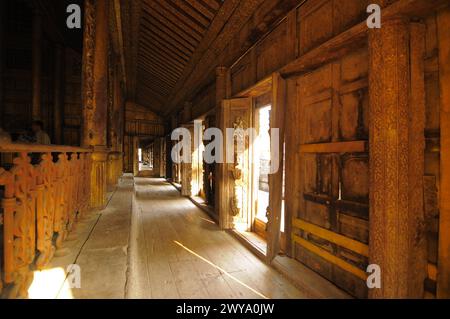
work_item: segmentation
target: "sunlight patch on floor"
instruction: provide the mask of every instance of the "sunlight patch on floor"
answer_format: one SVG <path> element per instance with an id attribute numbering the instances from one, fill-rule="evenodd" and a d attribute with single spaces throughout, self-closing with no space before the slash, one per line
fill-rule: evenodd
<path id="1" fill-rule="evenodd" d="M 62 268 L 54 268 L 46 270 L 36 271 L 34 273 L 34 278 L 32 283 L 28 291 L 29 295 L 29 299 L 54 299 L 58 298 L 65 299 L 73 299 L 73 295 L 71 289 L 67 280 L 66 279 L 66 271 Z"/>

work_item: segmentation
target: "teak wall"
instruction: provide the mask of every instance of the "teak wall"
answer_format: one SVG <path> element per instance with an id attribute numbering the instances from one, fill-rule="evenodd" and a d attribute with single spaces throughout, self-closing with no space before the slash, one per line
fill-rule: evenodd
<path id="1" fill-rule="evenodd" d="M 252 97 L 255 105 L 272 91 L 272 72 L 279 71 L 286 82 L 285 124 L 286 152 L 286 253 L 356 297 L 448 297 L 449 256 L 448 211 L 446 204 L 450 199 L 443 185 L 448 185 L 448 160 L 443 153 L 448 137 L 442 133 L 442 124 L 448 125 L 448 98 L 443 92 L 448 91 L 448 10 L 446 1 L 382 1 L 385 31 L 369 30 L 365 24 L 368 1 L 310 0 L 293 10 L 231 65 L 224 61 L 226 73 L 225 81 L 215 82 L 216 98 L 215 108 L 218 124 L 224 121 L 218 107 L 222 98 Z M 366 266 L 374 262 L 380 264 L 385 288 L 370 291 L 366 285 Z M 216 181 L 218 192 L 227 188 L 228 183 L 219 169 Z M 210 84 L 193 93 L 194 99 L 211 95 Z M 194 111 L 196 103 L 191 103 L 191 117 L 181 116 L 183 124 L 200 116 Z M 225 221 L 231 212 L 221 209 L 220 219 Z M 215 205 L 230 202 L 219 194 Z M 387 174 L 376 173 L 383 167 Z M 202 106 L 203 113 L 210 111 Z"/>

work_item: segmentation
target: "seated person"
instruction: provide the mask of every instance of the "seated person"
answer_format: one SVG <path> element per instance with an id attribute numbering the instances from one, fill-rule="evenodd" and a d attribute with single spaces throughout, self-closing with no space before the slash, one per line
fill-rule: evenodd
<path id="1" fill-rule="evenodd" d="M 43 129 L 44 126 L 42 121 L 34 121 L 32 124 L 32 130 L 34 134 L 34 142 L 38 144 L 46 145 L 50 145 L 51 143 L 49 136 Z"/>

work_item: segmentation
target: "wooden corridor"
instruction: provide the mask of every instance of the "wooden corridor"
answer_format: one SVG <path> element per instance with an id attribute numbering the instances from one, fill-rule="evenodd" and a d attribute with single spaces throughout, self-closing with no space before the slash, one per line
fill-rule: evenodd
<path id="1" fill-rule="evenodd" d="M 170 184 L 163 179 L 136 178 L 135 187 L 136 196 L 133 205 L 133 213 L 130 261 L 130 275 L 128 279 L 127 298 L 211 298 L 215 299 L 244 298 L 318 298 L 323 296 L 315 296 L 296 288 L 276 271 L 262 262 L 228 233 L 223 231 L 204 213 L 185 197 L 181 197 L 178 191 Z M 329 291 L 340 292 L 327 282 Z M 345 297 L 343 293 L 334 297 Z M 325 285 L 322 281 L 319 285 Z"/>
<path id="2" fill-rule="evenodd" d="M 34 272 L 34 279 L 29 290 L 29 298 L 36 299 L 260 299 L 351 298 L 347 294 L 306 267 L 302 267 L 298 275 L 304 277 L 296 287 L 273 268 L 262 262 L 229 233 L 221 230 L 210 218 L 187 198 L 180 195 L 177 189 L 165 180 L 158 178 L 133 178 L 129 173 L 120 178 L 118 187 L 108 195 L 108 206 L 103 210 L 86 215 L 68 239 L 64 247 L 45 268 Z M 80 287 L 71 287 L 66 266 L 71 264 L 80 266 Z"/>
<path id="3" fill-rule="evenodd" d="M 450 0 L 0 0 L 0 299 L 37 298 L 277 298 L 450 299 Z M 81 272 L 81 288 L 66 287 L 74 266 Z"/>

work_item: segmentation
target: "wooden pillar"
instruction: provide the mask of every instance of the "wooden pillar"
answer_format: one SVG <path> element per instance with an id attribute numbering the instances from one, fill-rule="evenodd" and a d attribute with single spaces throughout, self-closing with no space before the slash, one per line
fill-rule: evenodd
<path id="1" fill-rule="evenodd" d="M 62 101 L 63 91 L 63 76 L 62 78 L 63 71 L 64 51 L 63 47 L 59 44 L 57 44 L 55 50 L 54 78 L 54 99 L 53 103 L 54 129 L 54 140 L 55 144 L 62 144 L 62 112 L 63 106 Z"/>
<path id="2" fill-rule="evenodd" d="M 138 156 L 139 142 L 139 138 L 136 136 L 135 135 L 132 139 L 132 153 L 131 151 L 133 158 L 133 174 L 134 176 L 138 176 L 139 172 L 139 160 Z"/>
<path id="3" fill-rule="evenodd" d="M 369 35 L 370 74 L 369 78 L 370 92 L 370 192 L 369 263 L 379 265 L 381 270 L 381 289 L 370 289 L 370 298 L 422 298 L 424 281 L 426 274 L 426 257 L 423 203 L 424 147 L 425 102 L 424 91 L 424 30 L 422 25 L 412 24 L 405 20 L 384 21 L 381 29 L 370 30 Z"/>
<path id="4" fill-rule="evenodd" d="M 107 160 L 108 156 L 107 149 L 107 129 L 108 87 L 108 11 L 109 0 L 85 0 L 85 23 L 83 57 L 83 145 L 95 149 L 92 158 L 91 187 L 91 207 L 101 209 L 105 207 L 106 203 Z"/>
<path id="5" fill-rule="evenodd" d="M 108 157 L 108 176 L 107 180 L 108 188 L 111 189 L 116 185 L 121 174 L 120 163 L 120 155 L 118 141 L 120 118 L 120 103 L 119 98 L 120 84 L 118 70 L 119 64 L 114 52 L 110 51 L 109 56 L 108 85 L 108 126 L 107 124 L 108 132 L 108 146 L 110 150 Z"/>
<path id="6" fill-rule="evenodd" d="M 440 96 L 440 131 L 441 135 L 440 160 L 440 169 L 441 173 L 440 182 L 440 213 L 438 266 L 437 289 L 437 298 L 450 298 L 450 8 L 447 8 L 438 13 L 437 23 L 438 27 L 439 55 Z"/>
<path id="7" fill-rule="evenodd" d="M 216 163 L 215 166 L 216 173 L 215 190 L 215 203 L 214 207 L 215 213 L 219 218 L 220 223 L 220 227 L 223 229 L 228 228 L 228 223 L 226 218 L 221 218 L 220 216 L 224 217 L 229 213 L 224 209 L 228 206 L 224 203 L 227 199 L 226 190 L 226 185 L 224 185 L 224 174 L 226 174 L 226 164 L 222 163 Z M 219 127 L 222 122 L 222 101 L 228 97 L 228 72 L 227 68 L 223 67 L 216 67 L 216 97 L 215 101 L 216 117 L 216 126 Z"/>
<path id="8" fill-rule="evenodd" d="M 42 85 L 41 81 L 42 63 L 42 17 L 41 13 L 38 8 L 33 8 L 32 33 L 32 119 L 34 120 L 41 119 L 41 89 Z"/>

